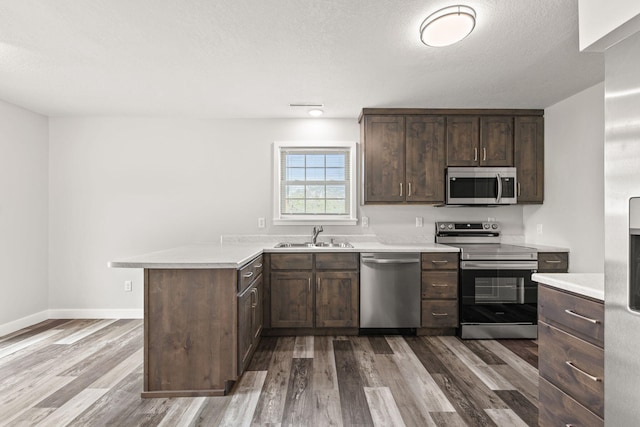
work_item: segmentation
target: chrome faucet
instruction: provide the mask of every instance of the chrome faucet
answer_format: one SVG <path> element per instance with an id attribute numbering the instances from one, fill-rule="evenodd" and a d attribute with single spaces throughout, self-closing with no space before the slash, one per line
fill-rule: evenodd
<path id="1" fill-rule="evenodd" d="M 323 227 L 322 226 L 316 227 L 314 225 L 312 235 L 312 242 L 314 245 L 316 244 L 318 235 L 323 231 Z"/>

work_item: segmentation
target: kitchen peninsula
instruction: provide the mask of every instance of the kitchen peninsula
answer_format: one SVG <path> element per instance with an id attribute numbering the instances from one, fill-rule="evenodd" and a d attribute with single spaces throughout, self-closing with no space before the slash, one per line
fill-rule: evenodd
<path id="1" fill-rule="evenodd" d="M 389 245 L 377 242 L 354 242 L 352 248 L 332 247 L 275 248 L 273 243 L 227 244 L 196 244 L 147 254 L 108 263 L 111 268 L 144 268 L 144 378 L 143 397 L 179 397 L 224 395 L 229 392 L 248 364 L 260 338 L 263 315 L 263 301 L 268 298 L 263 285 L 264 254 L 275 253 L 311 254 L 377 252 L 458 252 L 457 248 L 432 243 Z"/>

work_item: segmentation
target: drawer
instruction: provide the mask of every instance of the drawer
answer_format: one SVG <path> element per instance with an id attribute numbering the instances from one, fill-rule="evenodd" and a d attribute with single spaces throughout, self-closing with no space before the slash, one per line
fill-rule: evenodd
<path id="1" fill-rule="evenodd" d="M 604 353 L 603 349 L 566 333 L 541 321 L 538 325 L 539 365 L 539 374 L 560 389 L 600 417 L 604 417 Z"/>
<path id="2" fill-rule="evenodd" d="M 597 416 L 563 392 L 545 380 L 540 378 L 539 385 L 539 427 L 545 427 L 568 426 L 603 427 L 604 423 L 603 419 Z"/>
<path id="3" fill-rule="evenodd" d="M 270 264 L 271 270 L 311 270 L 313 266 L 312 257 L 312 253 L 282 253 L 274 254 L 276 253 L 270 255 Z"/>
<path id="4" fill-rule="evenodd" d="M 538 294 L 539 300 L 538 305 L 539 319 L 560 328 L 589 342 L 598 346 L 603 347 L 604 341 L 604 305 L 600 302 L 594 301 L 549 287 L 540 285 Z"/>
<path id="5" fill-rule="evenodd" d="M 422 271 L 422 299 L 456 299 L 458 294 L 458 275 L 457 271 Z"/>
<path id="6" fill-rule="evenodd" d="M 315 254 L 315 268 L 319 270 L 357 270 L 359 263 L 359 253 L 337 253 L 319 253 Z"/>
<path id="7" fill-rule="evenodd" d="M 459 254 L 456 252 L 439 252 L 437 253 L 422 253 L 421 257 L 422 265 L 423 270 L 458 270 L 458 264 Z"/>
<path id="8" fill-rule="evenodd" d="M 238 270 L 238 292 L 241 292 L 245 289 L 262 273 L 263 269 L 263 257 L 264 256 L 260 255 L 250 262 Z"/>
<path id="9" fill-rule="evenodd" d="M 538 272 L 568 272 L 568 253 L 557 252 L 551 253 L 538 252 Z"/>
<path id="10" fill-rule="evenodd" d="M 421 326 L 424 327 L 436 328 L 449 327 L 458 327 L 458 304 L 457 300 L 422 300 L 422 317 Z"/>

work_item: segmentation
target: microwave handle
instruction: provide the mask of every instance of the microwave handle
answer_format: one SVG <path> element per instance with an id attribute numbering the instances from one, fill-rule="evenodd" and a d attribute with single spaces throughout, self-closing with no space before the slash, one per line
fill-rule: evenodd
<path id="1" fill-rule="evenodd" d="M 498 190 L 497 198 L 496 202 L 499 203 L 500 203 L 502 196 L 502 183 L 501 176 L 498 172 L 496 175 Z"/>

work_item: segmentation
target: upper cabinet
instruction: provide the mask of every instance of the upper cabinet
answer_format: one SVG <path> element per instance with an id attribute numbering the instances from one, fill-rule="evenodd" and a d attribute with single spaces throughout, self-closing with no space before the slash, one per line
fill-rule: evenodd
<path id="1" fill-rule="evenodd" d="M 445 202 L 445 174 L 447 166 L 486 167 L 516 166 L 518 177 L 518 203 L 543 203 L 544 155 L 543 110 L 423 109 L 364 109 L 360 118 L 363 153 L 363 203 L 410 203 L 441 204 Z"/>
<path id="2" fill-rule="evenodd" d="M 441 203 L 444 199 L 445 143 L 445 121 L 443 116 L 415 115 L 366 115 L 361 121 L 362 138 L 364 150 L 364 182 L 363 193 L 365 203 L 413 202 L 430 203 Z"/>
<path id="3" fill-rule="evenodd" d="M 447 116 L 447 166 L 513 166 L 514 156 L 513 116 Z"/>

